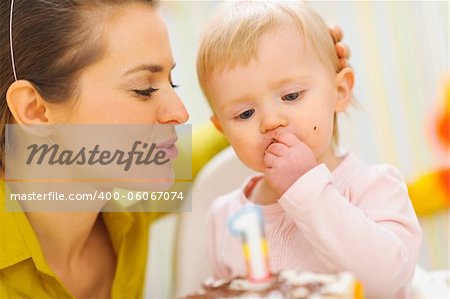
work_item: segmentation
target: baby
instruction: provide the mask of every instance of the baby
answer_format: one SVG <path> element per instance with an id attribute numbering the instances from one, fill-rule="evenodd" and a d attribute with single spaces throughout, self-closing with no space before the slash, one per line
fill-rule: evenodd
<path id="1" fill-rule="evenodd" d="M 238 189 L 217 199 L 209 213 L 209 250 L 216 278 L 229 278 L 246 273 L 240 241 L 229 233 L 226 224 L 227 218 L 247 203 L 259 204 L 264 214 L 271 270 L 275 272 L 285 268 L 328 273 L 352 271 L 364 285 L 369 298 L 407 298 L 421 241 L 421 230 L 409 198 L 403 178 L 397 170 L 388 165 L 367 165 L 351 153 L 337 154 L 337 114 L 346 110 L 352 99 L 354 72 L 349 66 L 341 69 L 332 38 L 323 20 L 304 3 L 258 2 L 243 1 L 230 3 L 215 15 L 203 35 L 197 59 L 197 71 L 201 87 L 213 111 L 212 122 L 227 138 L 241 161 L 262 174 L 250 178 Z"/>

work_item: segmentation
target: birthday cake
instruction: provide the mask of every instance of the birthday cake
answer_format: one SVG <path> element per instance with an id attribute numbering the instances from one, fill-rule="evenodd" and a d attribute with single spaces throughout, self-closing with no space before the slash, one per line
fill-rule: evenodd
<path id="1" fill-rule="evenodd" d="M 295 299 L 354 299 L 359 299 L 364 298 L 362 286 L 351 273 L 345 272 L 334 274 L 320 274 L 308 272 L 299 272 L 291 270 L 284 270 L 263 282 L 253 283 L 242 277 L 238 277 L 227 281 L 223 280 L 206 280 L 202 287 L 197 293 L 184 297 L 184 299 L 207 299 L 230 298 L 246 298 Z"/>

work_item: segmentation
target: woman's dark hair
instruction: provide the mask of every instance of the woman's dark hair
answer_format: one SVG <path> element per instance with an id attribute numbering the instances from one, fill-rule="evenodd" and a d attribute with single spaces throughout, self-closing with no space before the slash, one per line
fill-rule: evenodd
<path id="1" fill-rule="evenodd" d="M 156 1 L 146 0 L 14 0 L 12 16 L 12 49 L 14 56 L 17 79 L 30 81 L 45 100 L 56 103 L 65 101 L 76 93 L 77 85 L 77 80 L 83 69 L 101 58 L 104 51 L 105 44 L 103 31 L 105 22 L 115 13 L 120 11 L 120 7 L 136 3 L 141 3 L 156 7 Z M 5 136 L 5 125 L 12 122 L 12 117 L 6 102 L 6 93 L 9 87 L 15 80 L 11 60 L 10 37 L 10 15 L 11 1 L 2 0 L 0 6 L 0 131 L 0 167 L 4 170 Z"/>

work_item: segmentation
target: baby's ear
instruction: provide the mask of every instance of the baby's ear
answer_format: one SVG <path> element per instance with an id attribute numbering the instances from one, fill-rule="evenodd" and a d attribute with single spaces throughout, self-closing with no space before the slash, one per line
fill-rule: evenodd
<path id="1" fill-rule="evenodd" d="M 223 130 L 219 120 L 215 114 L 213 114 L 210 118 L 210 119 L 216 128 L 216 129 L 222 133 L 223 133 Z"/>
<path id="2" fill-rule="evenodd" d="M 353 69 L 349 67 L 344 67 L 340 72 L 336 74 L 335 83 L 336 90 L 337 94 L 337 99 L 335 109 L 336 112 L 340 112 L 345 111 L 347 107 L 351 101 L 352 97 L 352 92 L 354 84 L 354 73 Z"/>

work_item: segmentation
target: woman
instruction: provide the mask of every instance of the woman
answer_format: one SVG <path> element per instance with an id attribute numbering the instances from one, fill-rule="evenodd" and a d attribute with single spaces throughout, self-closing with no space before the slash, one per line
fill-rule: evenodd
<path id="1" fill-rule="evenodd" d="M 0 95 L 2 103 L 0 107 L 2 138 L 5 138 L 5 125 L 13 123 L 26 126 L 53 124 L 155 124 L 178 125 L 188 121 L 188 112 L 175 92 L 170 73 L 175 64 L 171 51 L 166 26 L 156 10 L 153 0 L 39 0 L 35 1 L 17 0 L 10 4 L 2 0 L 0 46 L 1 52 Z M 0 229 L 1 233 L 0 254 L 0 298 L 32 297 L 38 298 L 142 298 L 149 225 L 161 214 L 155 213 L 43 212 L 5 212 L 4 194 L 0 194 Z M 1 167 L 5 168 L 4 154 L 5 144 L 1 143 Z M 338 46 L 338 51 L 345 59 L 346 49 Z"/>

